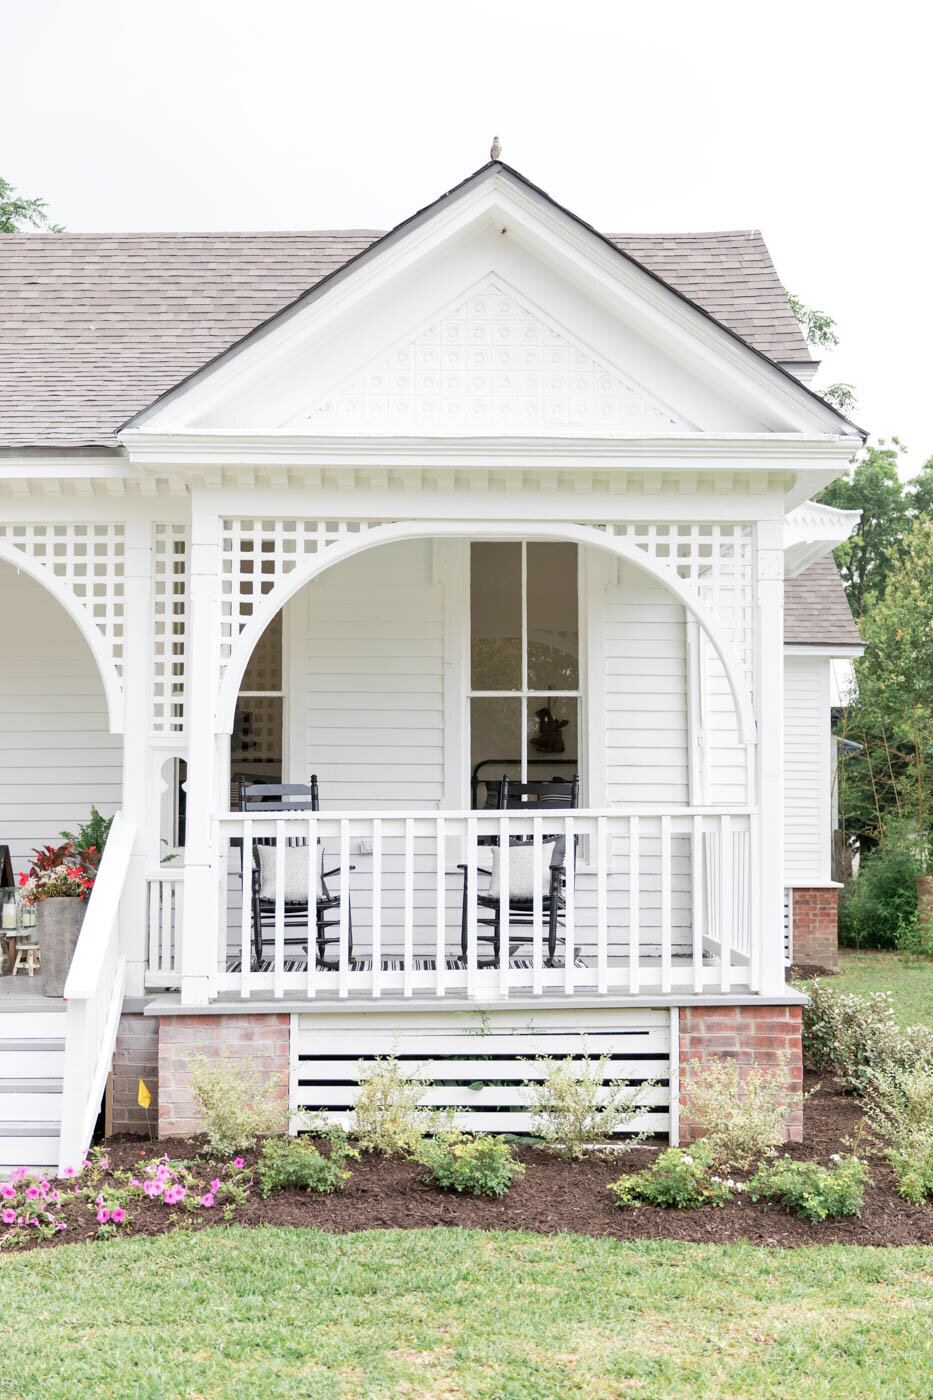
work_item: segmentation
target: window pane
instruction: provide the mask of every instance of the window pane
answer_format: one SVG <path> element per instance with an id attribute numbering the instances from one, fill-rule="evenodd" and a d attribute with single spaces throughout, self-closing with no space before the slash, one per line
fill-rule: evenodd
<path id="1" fill-rule="evenodd" d="M 528 689 L 575 690 L 579 688 L 579 654 L 577 576 L 577 545 L 562 543 L 528 543 L 527 552 Z"/>
<path id="2" fill-rule="evenodd" d="M 549 780 L 556 778 L 569 780 L 579 772 L 579 744 L 578 699 L 540 696 L 527 699 L 526 738 L 529 779 Z"/>
<path id="3" fill-rule="evenodd" d="M 248 662 L 240 688 L 244 691 L 276 691 L 282 689 L 282 615 L 281 610 L 269 623 L 259 640 Z"/>
<path id="4" fill-rule="evenodd" d="M 522 698 L 486 698 L 471 699 L 471 767 L 476 795 L 475 806 L 482 807 L 486 805 L 497 806 L 498 785 L 504 772 L 517 779 L 521 776 L 522 716 Z"/>
<path id="5" fill-rule="evenodd" d="M 472 669 L 471 688 L 481 690 L 516 690 L 522 687 L 521 662 L 521 545 L 517 543 L 478 543 L 471 545 L 471 651 Z"/>

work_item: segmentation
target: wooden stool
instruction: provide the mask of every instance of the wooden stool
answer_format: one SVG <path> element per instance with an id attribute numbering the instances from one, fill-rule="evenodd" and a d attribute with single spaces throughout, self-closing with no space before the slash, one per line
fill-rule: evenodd
<path id="1" fill-rule="evenodd" d="M 12 975 L 16 974 L 22 966 L 30 978 L 40 967 L 39 945 L 35 940 L 27 939 L 17 939 L 16 952 L 12 970 Z"/>

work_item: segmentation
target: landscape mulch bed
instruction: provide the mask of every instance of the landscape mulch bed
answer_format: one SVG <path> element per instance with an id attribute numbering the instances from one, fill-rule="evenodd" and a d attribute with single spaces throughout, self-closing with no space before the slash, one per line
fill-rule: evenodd
<path id="1" fill-rule="evenodd" d="M 894 1192 L 892 1173 L 878 1157 L 872 1160 L 873 1187 L 867 1188 L 862 1216 L 815 1224 L 796 1218 L 774 1204 L 754 1203 L 745 1196 L 723 1207 L 686 1210 L 652 1208 L 618 1209 L 605 1187 L 622 1173 L 651 1164 L 657 1153 L 646 1145 L 624 1154 L 589 1155 L 577 1163 L 565 1162 L 529 1145 L 515 1148 L 527 1171 L 500 1200 L 444 1194 L 423 1181 L 424 1170 L 415 1163 L 369 1155 L 349 1163 L 353 1173 L 343 1192 L 328 1196 L 287 1189 L 263 1200 L 257 1189 L 235 1215 L 236 1223 L 249 1226 L 270 1225 L 322 1229 L 340 1233 L 370 1229 L 451 1226 L 557 1234 L 569 1232 L 625 1240 L 670 1240 L 715 1244 L 746 1241 L 758 1245 L 786 1248 L 835 1242 L 864 1245 L 933 1244 L 933 1208 L 911 1206 Z M 805 1103 L 805 1141 L 788 1149 L 795 1158 L 826 1161 L 857 1128 L 862 1116 L 856 1102 L 827 1084 Z M 203 1139 L 166 1139 L 154 1144 L 139 1139 L 115 1138 L 106 1145 L 112 1168 L 131 1168 L 163 1151 L 172 1159 L 193 1159 L 203 1148 Z M 189 1229 L 222 1228 L 223 1222 L 205 1210 L 194 1216 L 175 1215 L 160 1202 L 132 1202 L 132 1233 L 156 1236 L 183 1220 Z M 86 1223 L 74 1226 L 41 1249 L 96 1236 L 97 1226 L 90 1211 Z M 817 1081 L 811 1074 L 807 1088 Z"/>

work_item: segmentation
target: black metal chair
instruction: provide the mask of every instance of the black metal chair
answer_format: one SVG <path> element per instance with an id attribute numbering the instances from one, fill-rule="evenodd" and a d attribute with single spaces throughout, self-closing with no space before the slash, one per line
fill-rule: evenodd
<path id="1" fill-rule="evenodd" d="M 508 957 L 533 938 L 535 893 L 534 886 L 534 846 L 530 837 L 516 836 L 509 839 L 509 887 L 507 903 Z M 498 788 L 498 810 L 575 810 L 579 804 L 579 775 L 567 780 L 515 782 L 504 773 Z M 548 938 L 547 966 L 555 966 L 559 930 L 566 905 L 567 854 L 565 837 L 559 834 L 544 834 L 543 841 L 552 847 L 549 862 L 541 862 L 541 917 L 547 920 Z M 477 915 L 477 942 L 492 944 L 492 965 L 498 965 L 500 956 L 500 920 L 503 901 L 500 896 L 501 857 L 498 839 L 494 837 L 483 852 L 490 864 L 477 867 L 477 872 L 489 876 L 489 885 L 475 896 L 481 912 Z M 461 952 L 467 958 L 469 915 L 468 866 L 460 865 L 463 876 L 461 924 Z M 571 871 L 575 868 L 575 841 L 570 854 Z M 565 950 L 565 956 L 573 956 L 573 950 Z"/>
<path id="2" fill-rule="evenodd" d="M 250 867 L 253 952 L 256 964 L 262 961 L 264 943 L 274 940 L 276 894 L 276 837 L 253 835 Z M 241 775 L 239 782 L 239 811 L 244 814 L 278 812 L 287 813 L 320 811 L 317 775 L 311 775 L 310 785 L 292 784 L 251 783 Z M 317 868 L 317 888 L 314 893 L 316 954 L 318 965 L 328 967 L 326 951 L 329 944 L 339 944 L 339 918 L 327 917 L 340 909 L 343 894 L 331 894 L 326 881 L 339 873 L 339 867 L 325 871 L 323 867 L 324 851 L 321 847 Z M 286 929 L 304 928 L 305 937 L 284 937 L 285 946 L 301 946 L 311 957 L 310 891 L 303 888 L 296 898 L 292 883 L 307 886 L 308 868 L 306 857 L 299 859 L 297 872 L 285 869 L 284 925 Z M 285 860 L 290 850 L 308 849 L 306 837 L 288 837 Z M 350 899 L 347 891 L 349 959 L 353 957 Z M 243 852 L 243 877 L 246 878 L 246 856 Z M 272 930 L 272 937 L 265 937 L 265 930 Z"/>

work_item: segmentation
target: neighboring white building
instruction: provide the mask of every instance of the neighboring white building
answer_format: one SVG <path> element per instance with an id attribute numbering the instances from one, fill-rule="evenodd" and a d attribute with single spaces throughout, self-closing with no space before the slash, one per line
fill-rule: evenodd
<path id="1" fill-rule="evenodd" d="M 66 1159 L 86 1143 L 118 1042 L 112 1103 L 117 1126 L 131 1124 L 138 1069 L 159 1086 L 162 1129 L 185 1130 L 193 1121 L 179 1043 L 242 1044 L 248 1026 L 290 1072 L 290 1103 L 346 1107 L 353 1088 L 333 1090 L 340 1055 L 468 1053 L 476 1014 L 504 1058 L 571 1048 L 581 1033 L 664 1080 L 643 1120 L 673 1134 L 689 1130 L 689 1061 L 708 1052 L 707 1025 L 750 1064 L 764 1033 L 799 1059 L 799 996 L 784 987 L 788 923 L 797 945 L 832 915 L 829 668 L 860 647 L 830 555 L 856 517 L 811 503 L 861 445 L 859 430 L 807 388 L 814 365 L 758 233 L 604 237 L 497 161 L 388 234 L 16 235 L 0 240 L 0 601 L 4 618 L 0 705 L 0 835 L 17 862 L 97 806 L 119 813 L 72 968 L 65 1015 L 28 999 L 26 979 L 6 980 L 0 1002 L 0 1161 Z M 316 774 L 320 811 L 237 812 L 237 778 L 306 785 Z M 579 806 L 495 809 L 503 773 L 516 781 L 580 777 Z M 494 1126 L 516 1094 L 499 1086 L 454 1094 L 474 1126 Z M 317 888 L 319 855 L 327 872 L 322 956 L 315 956 L 316 919 L 289 906 Z M 509 946 L 482 941 L 497 915 Z"/>

